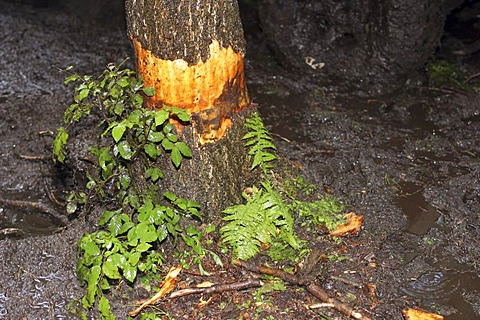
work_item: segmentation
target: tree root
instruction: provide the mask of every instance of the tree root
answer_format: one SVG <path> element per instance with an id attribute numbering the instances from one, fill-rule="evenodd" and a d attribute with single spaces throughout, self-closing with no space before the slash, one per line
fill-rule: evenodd
<path id="1" fill-rule="evenodd" d="M 299 277 L 293 274 L 285 272 L 279 269 L 269 268 L 269 267 L 253 265 L 239 260 L 234 260 L 233 264 L 252 272 L 275 276 L 292 284 L 302 286 L 315 297 L 328 304 L 338 311 L 346 315 L 355 319 L 370 320 L 370 318 L 356 311 L 350 306 L 340 301 L 329 296 L 329 294 L 323 289 L 317 285 L 304 280 L 304 277 Z"/>

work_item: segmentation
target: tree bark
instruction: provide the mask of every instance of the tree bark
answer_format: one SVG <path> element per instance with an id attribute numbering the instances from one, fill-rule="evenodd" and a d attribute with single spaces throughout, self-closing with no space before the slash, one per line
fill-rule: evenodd
<path id="1" fill-rule="evenodd" d="M 218 212 L 226 206 L 238 202 L 248 174 L 246 154 L 241 138 L 245 132 L 243 124 L 243 114 L 250 111 L 250 102 L 245 84 L 243 59 L 245 54 L 245 43 L 237 2 L 232 0 L 155 0 L 150 1 L 126 0 L 127 30 L 135 51 L 137 71 L 147 87 L 155 88 L 155 96 L 146 98 L 146 105 L 151 108 L 161 108 L 165 106 L 174 106 L 187 110 L 193 120 L 189 127 L 173 120 L 181 137 L 192 147 L 193 159 L 182 163 L 180 170 L 175 170 L 169 163 L 169 169 L 164 171 L 165 177 L 161 185 L 183 197 L 192 198 L 198 202 L 209 212 Z"/>

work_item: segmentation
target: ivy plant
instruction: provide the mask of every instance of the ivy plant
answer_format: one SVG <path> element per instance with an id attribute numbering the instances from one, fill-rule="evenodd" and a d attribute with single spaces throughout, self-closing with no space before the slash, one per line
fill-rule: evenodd
<path id="1" fill-rule="evenodd" d="M 179 168 L 184 158 L 192 158 L 191 149 L 176 136 L 174 127 L 168 119 L 186 123 L 190 121 L 189 115 L 182 109 L 164 106 L 157 110 L 143 108 L 144 96 L 152 96 L 155 90 L 144 86 L 142 81 L 137 79 L 133 70 L 122 68 L 122 64 L 118 65 L 110 64 L 97 78 L 90 75 L 81 76 L 72 72 L 70 67 L 64 71 L 69 73 L 64 84 L 75 83 L 73 103 L 66 109 L 64 119 L 65 125 L 59 128 L 53 144 L 54 161 L 65 163 L 67 156 L 66 148 L 71 128 L 87 116 L 95 113 L 100 120 L 98 126 L 102 128 L 99 145 L 92 145 L 89 149 L 95 160 L 95 169 L 87 173 L 87 193 L 74 191 L 68 198 L 67 208 L 71 214 L 88 201 L 100 201 L 106 197 L 116 198 L 112 209 L 104 211 L 98 222 L 99 230 L 84 235 L 77 244 L 79 255 L 77 263 L 77 277 L 86 291 L 79 304 L 86 310 L 97 305 L 101 319 L 113 319 L 109 302 L 104 294 L 115 284 L 121 281 L 132 283 L 137 279 L 139 274 L 152 275 L 158 272 L 164 261 L 164 257 L 157 249 L 170 236 L 176 244 L 182 242 L 184 250 L 179 249 L 178 256 L 186 268 L 191 261 L 197 264 L 202 272 L 201 258 L 210 253 L 218 263 L 222 263 L 217 255 L 203 247 L 204 235 L 214 231 L 215 227 L 207 226 L 202 232 L 195 227 L 202 218 L 200 207 L 195 201 L 179 197 L 172 192 L 159 190 L 156 182 L 164 176 L 157 159 L 163 155 L 168 156 L 175 168 Z M 139 171 L 131 171 L 140 164 L 147 184 L 140 189 L 133 183 Z"/>

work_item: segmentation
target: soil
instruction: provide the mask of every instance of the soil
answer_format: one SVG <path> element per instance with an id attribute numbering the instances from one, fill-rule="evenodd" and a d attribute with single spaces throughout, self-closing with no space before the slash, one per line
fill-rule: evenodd
<path id="1" fill-rule="evenodd" d="M 246 27 L 249 54 L 246 63 L 250 94 L 276 139 L 280 155 L 296 166 L 318 189 L 328 191 L 343 201 L 348 210 L 365 216 L 362 229 L 358 236 L 345 237 L 337 241 L 327 241 L 321 230 L 299 231 L 302 237 L 323 254 L 343 258 L 322 262 L 312 281 L 326 289 L 332 296 L 348 303 L 373 319 L 402 319 L 401 309 L 419 307 L 457 320 L 480 319 L 480 95 L 459 91 L 434 89 L 426 85 L 407 87 L 388 96 L 354 97 L 340 94 L 329 87 L 320 87 L 290 76 L 271 57 L 247 18 Z M 64 75 L 57 70 L 72 64 L 79 73 L 88 74 L 102 71 L 109 62 L 118 63 L 132 53 L 123 22 L 121 5 L 70 7 L 55 4 L 43 7 L 0 1 L 0 237 L 0 319 L 75 319 L 66 306 L 84 293 L 75 276 L 76 243 L 82 233 L 93 230 L 99 209 L 86 217 L 77 218 L 67 217 L 61 204 L 68 191 L 78 186 L 81 173 L 69 172 L 51 161 L 51 146 L 54 131 L 62 124 L 62 113 L 71 101 L 71 89 L 63 85 Z M 300 287 L 288 285 L 286 291 L 263 294 L 263 299 L 256 299 L 253 289 L 211 295 L 212 300 L 200 309 L 198 295 L 163 301 L 157 307 L 165 311 L 165 318 L 184 319 L 346 319 L 331 308 L 306 309 L 304 304 L 320 302 Z M 228 257 L 223 257 L 226 265 L 224 272 L 211 264 L 212 277 L 199 277 L 193 272 L 181 273 L 180 287 L 202 282 L 227 283 L 252 277 L 251 273 L 230 265 Z M 116 316 L 122 320 L 133 309 L 135 299 L 148 297 L 149 293 L 137 286 L 133 288 L 122 284 L 108 296 Z M 453 60 L 469 74 L 479 72 L 479 52 L 463 56 L 455 56 Z M 445 48 L 439 55 L 449 55 Z"/>

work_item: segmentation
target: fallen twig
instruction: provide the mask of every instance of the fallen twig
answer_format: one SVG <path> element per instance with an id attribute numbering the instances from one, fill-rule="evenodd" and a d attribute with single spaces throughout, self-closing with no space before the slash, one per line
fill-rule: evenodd
<path id="1" fill-rule="evenodd" d="M 476 73 L 471 75 L 466 79 L 464 81 L 465 85 L 466 84 L 470 82 L 472 80 L 478 77 L 480 77 L 480 73 Z"/>
<path id="2" fill-rule="evenodd" d="M 279 269 L 269 268 L 269 267 L 253 265 L 239 260 L 234 260 L 233 264 L 244 268 L 250 271 L 274 276 L 293 284 L 303 286 L 313 295 L 317 298 L 326 303 L 332 304 L 333 308 L 352 318 L 366 320 L 370 320 L 370 318 L 356 311 L 350 306 L 336 299 L 330 297 L 328 293 L 322 288 L 315 284 L 311 283 L 307 283 L 304 277 L 300 278 L 293 274 L 285 272 Z"/>
<path id="3" fill-rule="evenodd" d="M 210 287 L 192 288 L 183 289 L 175 292 L 170 295 L 171 299 L 193 294 L 204 294 L 219 293 L 229 291 L 237 291 L 247 289 L 249 288 L 262 286 L 264 284 L 258 279 L 252 278 L 245 281 L 237 282 L 229 284 L 212 285 Z"/>

